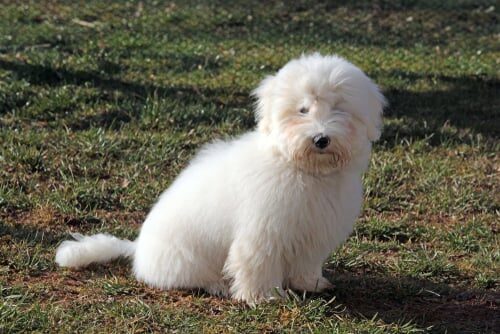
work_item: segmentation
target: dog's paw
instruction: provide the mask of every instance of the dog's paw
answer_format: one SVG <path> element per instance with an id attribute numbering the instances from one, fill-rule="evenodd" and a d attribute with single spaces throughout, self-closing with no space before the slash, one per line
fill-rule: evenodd
<path id="1" fill-rule="evenodd" d="M 300 277 L 291 279 L 290 284 L 292 289 L 299 291 L 317 292 L 321 292 L 326 290 L 330 290 L 334 288 L 334 286 L 329 280 L 322 276 L 318 277 Z"/>
<path id="2" fill-rule="evenodd" d="M 324 277 L 320 277 L 317 281 L 317 291 L 319 292 L 327 290 L 331 290 L 335 287 L 334 286 L 329 280 Z"/>
<path id="3" fill-rule="evenodd" d="M 265 292 L 261 291 L 256 291 L 244 289 L 240 289 L 233 292 L 232 297 L 233 299 L 244 302 L 250 306 L 254 306 L 260 303 L 267 302 L 272 302 L 277 300 L 281 300 L 286 294 L 282 287 L 277 287 Z"/>
<path id="4" fill-rule="evenodd" d="M 229 286 L 228 282 L 221 280 L 221 281 L 208 285 L 205 289 L 207 292 L 211 294 L 216 296 L 227 297 L 230 295 L 229 290 Z"/>

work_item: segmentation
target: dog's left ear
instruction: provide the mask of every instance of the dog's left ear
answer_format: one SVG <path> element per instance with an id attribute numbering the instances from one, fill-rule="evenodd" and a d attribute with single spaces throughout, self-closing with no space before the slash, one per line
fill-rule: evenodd
<path id="1" fill-rule="evenodd" d="M 339 86 L 335 86 L 334 90 L 342 94 L 342 107 L 349 111 L 359 119 L 365 125 L 367 132 L 367 138 L 371 141 L 375 141 L 380 138 L 382 127 L 382 114 L 386 101 L 384 97 L 381 93 L 377 85 L 370 80 L 361 70 L 350 71 L 350 76 L 343 80 L 343 84 Z"/>
<path id="2" fill-rule="evenodd" d="M 369 92 L 367 98 L 367 109 L 361 116 L 362 120 L 365 124 L 367 128 L 367 136 L 370 141 L 375 141 L 379 139 L 381 135 L 382 127 L 382 118 L 383 110 L 387 103 L 385 98 L 380 91 L 377 85 L 372 82 L 370 82 Z"/>
<path id="3" fill-rule="evenodd" d="M 271 133 L 271 116 L 273 97 L 274 83 L 275 77 L 270 75 L 266 77 L 252 93 L 252 95 L 257 99 L 256 104 L 256 120 L 258 124 L 258 129 L 265 133 Z"/>

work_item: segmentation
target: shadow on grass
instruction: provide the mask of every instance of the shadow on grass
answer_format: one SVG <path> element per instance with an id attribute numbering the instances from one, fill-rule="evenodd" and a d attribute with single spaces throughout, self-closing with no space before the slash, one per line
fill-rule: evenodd
<path id="1" fill-rule="evenodd" d="M 495 2 L 490 0 L 468 1 L 459 1 L 451 0 L 437 1 L 431 0 L 409 1 L 396 1 L 378 0 L 374 1 L 368 0 L 355 0 L 347 1 L 336 0 L 327 2 L 332 6 L 345 6 L 349 8 L 356 9 L 378 8 L 386 10 L 398 10 L 405 11 L 409 9 L 443 10 L 458 9 L 471 9 L 480 8 L 484 6 L 490 6 L 495 4 Z"/>
<path id="2" fill-rule="evenodd" d="M 410 321 L 422 327 L 432 326 L 432 332 L 463 333 L 498 333 L 500 329 L 500 322 L 498 316 L 498 302 L 500 294 L 492 291 L 478 290 L 470 290 L 453 287 L 446 284 L 438 284 L 428 280 L 416 279 L 409 277 L 394 277 L 381 275 L 346 273 L 332 274 L 330 278 L 335 286 L 334 291 L 327 298 L 336 297 L 336 301 L 345 306 L 347 311 L 353 316 L 371 319 L 375 316 L 388 323 L 402 323 Z"/>
<path id="3" fill-rule="evenodd" d="M 398 71 L 393 71 L 383 76 L 390 77 L 397 77 L 412 81 L 421 80 L 442 82 L 445 87 L 439 91 L 434 90 L 421 92 L 414 92 L 403 89 L 391 89 L 384 92 L 389 102 L 389 106 L 385 112 L 386 118 L 401 118 L 405 121 L 401 124 L 391 124 L 386 127 L 382 139 L 390 143 L 395 136 L 401 137 L 424 138 L 431 136 L 429 143 L 437 145 L 448 139 L 452 140 L 460 134 L 443 133 L 443 127 L 455 127 L 459 130 L 468 130 L 482 135 L 486 138 L 495 139 L 500 136 L 500 97 L 498 93 L 500 89 L 500 81 L 493 79 L 476 76 L 460 77 L 451 77 L 439 75 L 427 75 Z"/>
<path id="4" fill-rule="evenodd" d="M 107 78 L 99 73 L 83 71 L 72 71 L 61 68 L 55 69 L 47 66 L 10 61 L 0 59 L 0 68 L 14 72 L 20 77 L 35 85 L 44 85 L 55 86 L 72 84 L 82 86 L 88 83 L 103 90 L 117 90 L 143 100 L 155 93 L 160 96 L 183 96 L 186 100 L 195 101 L 199 100 L 206 101 L 210 101 L 217 105 L 221 105 L 231 107 L 243 107 L 241 100 L 231 101 L 223 101 L 217 98 L 226 95 L 227 91 L 220 89 L 210 89 L 193 86 L 184 86 L 162 87 L 150 84 L 144 84 L 127 82 L 117 79 L 111 78 Z M 240 91 L 235 94 L 240 95 Z"/>
<path id="5" fill-rule="evenodd" d="M 212 89 L 196 86 L 178 86 L 166 87 L 150 84 L 132 83 L 113 78 L 109 78 L 102 74 L 83 71 L 71 71 L 64 69 L 55 69 L 47 66 L 0 60 L 0 68 L 14 72 L 18 76 L 35 85 L 47 85 L 51 86 L 72 85 L 83 86 L 89 83 L 102 91 L 102 95 L 109 99 L 114 100 L 109 91 L 119 91 L 125 94 L 123 104 L 132 104 L 133 114 L 118 110 L 106 111 L 100 114 L 87 116 L 69 123 L 69 127 L 75 130 L 84 130 L 94 126 L 117 128 L 121 123 L 127 123 L 140 116 L 141 108 L 146 100 L 152 96 L 156 96 L 160 99 L 165 98 L 179 102 L 185 105 L 207 105 L 217 108 L 217 112 L 209 113 L 191 113 L 189 118 L 176 117 L 175 121 L 179 127 L 200 124 L 215 124 L 235 116 L 230 114 L 230 108 L 239 108 L 244 109 L 250 105 L 248 94 L 237 91 L 228 91 L 228 89 Z M 253 115 L 245 115 L 240 119 L 248 128 L 254 124 Z M 49 114 L 37 118 L 42 121 L 50 121 L 54 119 L 54 115 Z M 0 114 L 5 113 L 9 108 L 0 106 Z M 62 109 L 63 115 L 66 110 Z M 168 113 L 169 109 L 164 111 Z"/>
<path id="6" fill-rule="evenodd" d="M 41 244 L 45 246 L 52 246 L 64 240 L 71 239 L 67 232 L 72 227 L 77 227 L 80 233 L 89 233 L 94 227 L 102 225 L 102 220 L 96 217 L 90 215 L 77 217 L 71 216 L 64 216 L 60 215 L 52 217 L 49 222 L 37 222 L 37 217 L 26 212 L 17 213 L 11 212 L 9 220 L 14 220 L 11 222 L 4 222 L 0 217 L 0 237 L 7 237 L 14 241 L 22 242 L 23 241 L 32 244 Z M 42 224 L 37 227 L 37 223 Z"/>
<path id="7" fill-rule="evenodd" d="M 421 139 L 430 137 L 429 144 L 438 145 L 445 141 L 463 141 L 464 137 L 459 133 L 441 131 L 443 127 L 450 126 L 480 134 L 487 139 L 497 139 L 500 135 L 500 98 L 498 94 L 500 90 L 500 80 L 476 76 L 462 77 L 451 77 L 439 75 L 427 75 L 398 71 L 380 75 L 389 78 L 398 78 L 408 81 L 424 80 L 429 81 L 436 80 L 444 84 L 443 90 L 435 91 L 414 92 L 403 89 L 391 89 L 384 92 L 389 102 L 389 107 L 386 111 L 386 118 L 403 118 L 403 123 L 390 123 L 386 127 L 381 141 L 390 146 L 397 144 L 397 139 L 406 138 Z M 69 121 L 69 127 L 75 130 L 83 130 L 94 126 L 116 128 L 121 124 L 130 122 L 139 117 L 142 111 L 141 107 L 148 97 L 153 95 L 183 104 L 181 108 L 186 109 L 188 105 L 197 109 L 202 106 L 217 108 L 205 113 L 184 110 L 174 115 L 169 109 L 164 112 L 171 115 L 176 125 L 180 127 L 220 123 L 228 119 L 237 119 L 246 129 L 254 126 L 253 114 L 249 112 L 240 115 L 231 108 L 249 109 L 252 104 L 248 92 L 233 91 L 229 92 L 225 89 L 211 89 L 195 86 L 183 86 L 163 87 L 154 85 L 128 82 L 112 78 L 105 78 L 101 74 L 82 71 L 71 71 L 64 69 L 54 69 L 46 66 L 0 60 L 0 68 L 15 72 L 19 76 L 33 84 L 56 86 L 67 84 L 82 85 L 90 83 L 104 92 L 119 91 L 125 94 L 127 101 L 136 105 L 132 114 L 122 110 L 110 110 Z"/>
<path id="8" fill-rule="evenodd" d="M 219 43 L 231 40 L 245 40 L 250 44 L 257 43 L 261 45 L 300 45 L 306 50 L 315 48 L 319 45 L 335 44 L 339 43 L 358 46 L 399 47 L 412 47 L 423 44 L 427 45 L 456 46 L 456 35 L 467 36 L 466 43 L 477 45 L 477 37 L 495 33 L 494 27 L 497 22 L 497 14 L 482 10 L 495 5 L 492 0 L 458 2 L 448 1 L 359 1 L 301 1 L 287 2 L 237 1 L 197 2 L 191 6 L 211 15 L 202 15 L 196 20 L 187 20 L 184 16 L 173 14 L 167 17 L 157 17 L 163 23 L 157 30 L 168 32 L 175 26 L 176 37 L 180 41 L 188 37 L 198 43 Z M 453 31 L 449 31 L 448 26 L 453 27 Z M 410 21 L 405 20 L 411 15 Z M 474 25 L 474 30 L 469 28 Z"/>
<path id="9" fill-rule="evenodd" d="M 61 238 L 59 234 L 57 233 L 46 230 L 47 229 L 38 228 L 25 224 L 7 224 L 3 222 L 0 217 L 0 237 L 7 237 L 13 240 L 18 241 L 24 241 L 31 244 L 41 244 L 46 246 L 50 246 L 55 244 L 59 242 Z"/>

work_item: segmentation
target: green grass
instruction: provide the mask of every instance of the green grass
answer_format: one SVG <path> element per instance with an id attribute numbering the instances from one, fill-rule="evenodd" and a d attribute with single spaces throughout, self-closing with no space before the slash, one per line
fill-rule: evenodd
<path id="1" fill-rule="evenodd" d="M 187 332 L 442 333 L 498 333 L 500 252 L 498 239 L 500 203 L 500 89 L 499 13 L 496 1 L 331 1 L 323 3 L 301 1 L 289 6 L 277 1 L 265 4 L 249 1 L 228 2 L 98 1 L 3 1 L 0 5 L 0 332 Z M 72 231 L 87 233 L 102 231 L 133 239 L 151 205 L 203 143 L 240 134 L 255 126 L 249 93 L 266 74 L 272 73 L 292 58 L 310 50 L 343 55 L 367 72 L 382 88 L 388 100 L 383 137 L 375 146 L 371 168 L 365 178 L 366 204 L 352 237 L 328 259 L 324 272 L 337 287 L 332 292 L 305 296 L 292 293 L 283 301 L 250 308 L 230 300 L 214 298 L 199 291 L 157 291 L 134 281 L 126 260 L 74 272 L 56 267 L 53 260 L 56 246 Z"/>

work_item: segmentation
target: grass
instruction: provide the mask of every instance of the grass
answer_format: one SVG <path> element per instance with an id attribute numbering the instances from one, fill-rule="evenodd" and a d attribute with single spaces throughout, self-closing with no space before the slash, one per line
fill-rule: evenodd
<path id="1" fill-rule="evenodd" d="M 499 275 L 500 149 L 499 14 L 495 1 L 381 1 L 267 3 L 246 2 L 80 1 L 1 1 L 0 18 L 0 332 L 195 332 L 464 333 L 499 333 Z M 308 295 L 291 293 L 285 301 L 250 308 L 230 300 L 211 297 L 200 291 L 157 291 L 134 281 L 125 260 L 78 271 L 58 269 L 53 260 L 55 248 L 72 231 L 87 233 L 102 231 L 133 239 L 146 213 L 161 191 L 166 188 L 204 141 L 237 135 L 255 126 L 249 93 L 264 76 L 278 69 L 290 59 L 310 50 L 343 55 L 365 70 L 382 88 L 389 102 L 382 139 L 375 145 L 371 169 L 365 178 L 366 204 L 352 237 L 328 259 L 324 272 L 337 287 L 331 293 Z"/>

